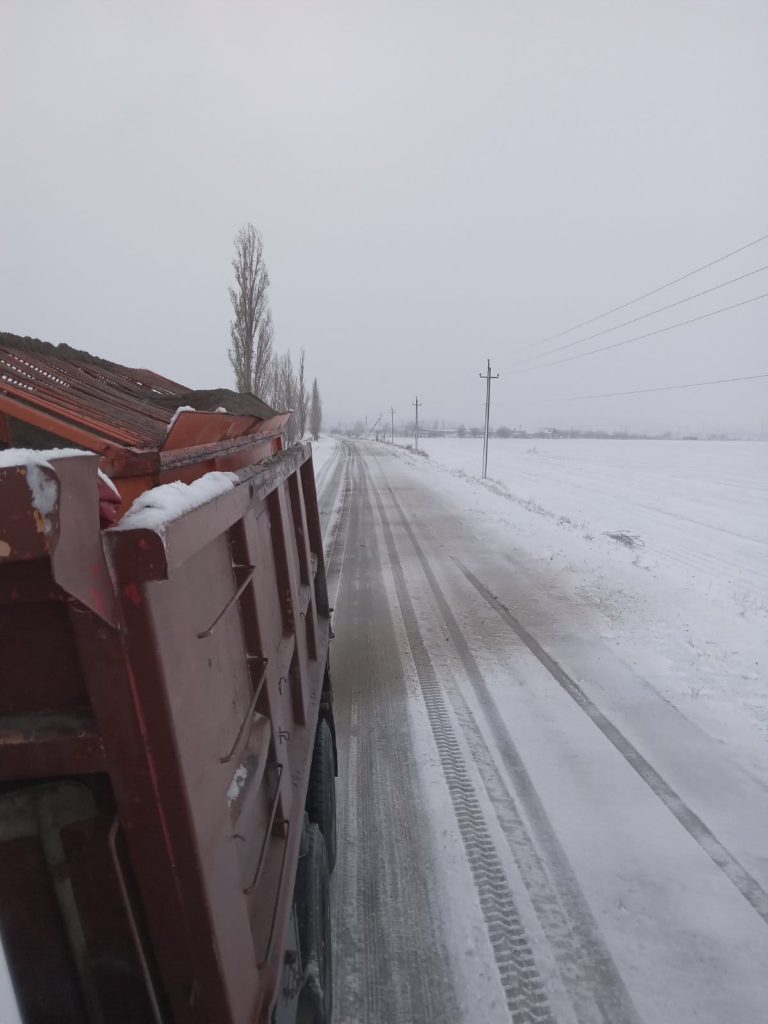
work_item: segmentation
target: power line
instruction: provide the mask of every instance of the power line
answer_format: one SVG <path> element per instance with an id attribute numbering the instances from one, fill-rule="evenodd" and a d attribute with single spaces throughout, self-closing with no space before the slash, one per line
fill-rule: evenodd
<path id="1" fill-rule="evenodd" d="M 523 367 L 519 372 L 526 372 L 546 368 L 593 355 L 661 334 L 746 305 L 756 301 L 768 298 L 767 292 L 734 304 L 679 322 L 636 336 L 583 352 L 578 353 L 536 366 Z"/>
<path id="2" fill-rule="evenodd" d="M 768 270 L 768 265 L 758 268 L 679 300 L 616 325 L 564 344 L 548 351 L 523 358 L 510 365 L 515 367 L 559 352 L 612 332 L 683 304 L 764 271 Z"/>
<path id="3" fill-rule="evenodd" d="M 570 401 L 626 396 L 684 389 L 746 381 L 768 378 L 768 372 L 746 376 L 720 379 L 682 384 L 615 392 L 573 396 L 562 398 L 555 398 L 536 400 L 522 400 L 520 404 L 539 404 L 547 402 Z M 519 404 L 517 403 L 501 403 L 505 404 Z"/>
<path id="4" fill-rule="evenodd" d="M 528 348 L 555 340 L 574 330 L 587 326 L 614 313 L 622 310 L 644 299 L 652 296 L 665 289 L 683 281 L 732 257 L 768 239 L 768 233 L 703 265 L 683 275 L 665 283 L 641 295 L 598 315 L 526 346 Z"/>

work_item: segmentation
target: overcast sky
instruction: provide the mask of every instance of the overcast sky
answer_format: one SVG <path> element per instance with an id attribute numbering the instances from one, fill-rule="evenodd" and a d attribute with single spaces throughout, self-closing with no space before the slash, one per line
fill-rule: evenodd
<path id="1" fill-rule="evenodd" d="M 264 234 L 278 347 L 307 350 L 309 370 L 319 378 L 329 424 L 396 408 L 399 421 L 418 392 L 425 420 L 481 422 L 486 356 L 502 375 L 493 390 L 495 424 L 706 430 L 768 427 L 768 380 L 657 394 L 568 402 L 553 399 L 768 372 L 768 299 L 594 356 L 539 370 L 515 363 L 768 264 L 768 240 L 613 317 L 533 349 L 531 345 L 768 233 L 768 4 L 763 0 L 524 0 L 227 3 L 51 2 L 0 0 L 0 329 L 71 344 L 130 365 L 147 366 L 197 388 L 232 384 L 227 357 L 232 238 L 248 220 Z M 768 292 L 767 271 L 557 355 L 563 357 L 664 326 Z"/>

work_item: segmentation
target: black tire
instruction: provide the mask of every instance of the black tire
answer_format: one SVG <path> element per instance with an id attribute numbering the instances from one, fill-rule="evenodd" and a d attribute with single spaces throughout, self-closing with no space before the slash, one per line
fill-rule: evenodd
<path id="1" fill-rule="evenodd" d="M 317 824 L 308 824 L 302 843 L 302 852 L 299 859 L 294 897 L 304 980 L 298 1003 L 297 1024 L 331 1024 L 333 1000 L 330 895 L 330 880 L 324 839 Z"/>
<path id="2" fill-rule="evenodd" d="M 306 811 L 310 821 L 318 825 L 325 841 L 329 872 L 333 872 L 336 861 L 337 839 L 335 774 L 335 759 L 332 734 L 327 721 L 324 717 L 318 724 L 315 740 L 306 805 Z"/>

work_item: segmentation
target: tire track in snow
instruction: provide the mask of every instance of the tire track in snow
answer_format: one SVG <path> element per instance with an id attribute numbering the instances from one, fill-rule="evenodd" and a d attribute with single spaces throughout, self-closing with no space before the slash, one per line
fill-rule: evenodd
<path id="1" fill-rule="evenodd" d="M 318 506 L 324 542 L 328 536 L 334 522 L 338 528 L 338 519 L 343 501 L 343 485 L 340 489 L 340 483 L 345 477 L 350 453 L 346 444 L 339 444 L 339 453 L 332 471 L 318 491 Z M 325 547 L 329 547 L 326 542 Z"/>
<path id="2" fill-rule="evenodd" d="M 536 965 L 527 935 L 458 742 L 442 690 L 420 631 L 391 529 L 378 489 L 369 477 L 381 521 L 403 621 L 436 746 L 485 922 L 511 1019 L 514 1024 L 554 1024 L 546 993 Z"/>
<path id="3" fill-rule="evenodd" d="M 682 826 L 726 876 L 764 922 L 768 925 L 768 894 L 757 881 L 728 850 L 700 818 L 586 694 L 578 684 L 522 625 L 501 601 L 454 556 L 454 562 L 468 581 L 512 630 L 563 689 L 585 713 L 633 769 L 670 811 Z"/>
<path id="4" fill-rule="evenodd" d="M 354 874 L 350 879 L 356 893 L 357 905 L 365 911 L 362 922 L 363 1020 L 374 1022 L 383 1019 L 382 1009 L 387 1005 L 387 977 L 388 959 L 384 954 L 387 938 L 385 931 L 386 914 L 381 897 L 380 884 L 384 866 L 380 847 L 373 845 L 364 850 L 365 863 L 362 871 L 357 850 Z M 357 847 L 361 837 L 375 835 L 378 820 L 376 798 L 372 785 L 375 778 L 375 753 L 363 734 L 363 742 L 357 744 L 358 775 L 351 782 L 354 788 L 348 794 L 356 805 L 355 812 L 360 824 L 359 833 L 349 838 Z M 350 474 L 354 474 L 357 499 L 352 510 L 349 535 L 354 546 L 360 548 L 362 535 L 361 522 L 364 483 L 357 460 L 349 446 Z M 358 727 L 360 720 L 371 721 L 374 714 L 368 689 L 361 684 L 356 693 L 354 723 Z M 359 588 L 355 577 L 361 574 L 361 566 L 358 561 L 353 567 L 350 581 L 355 591 Z M 360 613 L 358 605 L 352 614 Z"/>
<path id="5" fill-rule="evenodd" d="M 580 1022 L 600 1020 L 607 1024 L 638 1024 L 639 1018 L 571 867 L 484 678 L 430 566 L 426 555 L 392 488 L 385 483 L 402 525 L 411 542 L 465 672 L 487 714 L 487 718 L 495 744 L 512 776 L 518 798 L 531 822 L 546 857 L 545 864 L 512 795 L 500 774 L 472 712 L 460 694 L 457 714 L 482 777 L 542 928 L 553 951 L 564 983 Z M 377 457 L 377 467 L 387 481 Z"/>
<path id="6" fill-rule="evenodd" d="M 430 1022 L 458 1024 L 459 1015 L 440 924 L 424 882 L 429 872 L 429 852 L 420 840 L 420 825 L 426 813 L 422 795 L 416 787 L 405 682 L 399 664 L 395 632 L 388 605 L 382 607 L 379 585 L 382 568 L 378 541 L 371 528 L 374 514 L 358 458 L 350 461 L 354 492 L 346 542 L 350 551 L 339 601 L 348 637 L 336 659 L 336 704 L 339 714 L 340 765 L 344 787 L 340 794 L 340 824 L 344 843 L 339 848 L 338 876 L 334 880 L 337 993 L 337 1018 L 341 1024 L 420 1024 Z"/>
<path id="7" fill-rule="evenodd" d="M 407 760 L 403 746 L 411 734 L 406 705 L 399 702 L 394 687 L 385 701 L 375 685 L 365 689 L 361 714 L 369 724 L 368 742 L 363 752 L 367 757 L 361 776 L 364 801 L 370 813 L 364 823 L 364 834 L 373 837 L 383 828 L 392 827 L 394 848 L 378 840 L 373 846 L 374 858 L 368 875 L 370 889 L 375 889 L 381 909 L 378 914 L 384 926 L 385 941 L 374 962 L 387 964 L 382 973 L 387 980 L 385 1013 L 372 1017 L 373 1021 L 455 1021 L 459 1016 L 451 979 L 444 976 L 449 961 L 423 880 L 430 867 L 429 856 L 416 841 L 405 856 L 400 837 L 410 828 L 417 833 L 425 810 L 417 802 L 414 783 L 414 765 Z M 378 537 L 361 529 L 357 537 L 366 539 L 359 571 L 362 578 L 379 581 L 383 570 Z M 357 506 L 374 520 L 374 513 L 362 461 L 354 452 L 361 496 Z M 378 582 L 369 590 L 375 610 L 380 606 Z"/>
<path id="8" fill-rule="evenodd" d="M 345 445 L 344 458 L 340 463 L 339 474 L 342 478 L 336 510 L 335 519 L 327 523 L 323 536 L 326 567 L 326 579 L 331 612 L 338 598 L 347 546 L 351 505 L 353 491 L 351 477 L 351 450 Z"/>
<path id="9" fill-rule="evenodd" d="M 358 732 L 358 692 L 355 688 L 344 702 L 335 699 L 334 713 L 338 738 L 346 737 L 345 757 L 339 751 L 338 782 L 342 784 L 337 804 L 339 838 L 336 869 L 331 879 L 332 893 L 332 920 L 334 988 L 335 1011 L 338 1015 L 339 1002 L 352 1000 L 363 1001 L 361 986 L 365 983 L 365 973 L 361 958 L 363 944 L 355 928 L 356 922 L 344 918 L 341 894 L 351 891 L 358 874 L 357 862 L 359 816 L 357 802 L 346 797 L 353 792 L 359 769 Z M 351 480 L 348 468 L 350 452 L 345 443 L 339 445 L 337 463 L 330 478 L 326 480 L 319 503 L 331 494 L 334 504 L 324 514 L 335 508 L 336 516 L 327 519 L 323 533 L 323 541 L 329 599 L 332 611 L 338 597 L 350 523 Z M 344 999 L 339 998 L 339 959 L 336 953 L 343 940 L 347 953 Z M 331 581 L 335 581 L 335 597 L 331 599 Z"/>

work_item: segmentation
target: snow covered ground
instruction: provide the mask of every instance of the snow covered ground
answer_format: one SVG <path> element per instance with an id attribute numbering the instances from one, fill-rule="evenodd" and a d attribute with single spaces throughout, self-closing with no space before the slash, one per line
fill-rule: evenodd
<path id="1" fill-rule="evenodd" d="M 428 461 L 399 448 L 398 455 L 420 466 L 432 486 L 446 492 L 470 519 L 492 528 L 500 547 L 523 551 L 533 563 L 545 564 L 553 584 L 570 602 L 577 601 L 597 613 L 602 639 L 609 641 L 671 702 L 711 734 L 737 746 L 747 765 L 768 780 L 768 493 L 768 444 L 757 442 L 718 442 L 490 439 L 489 480 L 480 481 L 482 439 L 421 439 Z"/>

